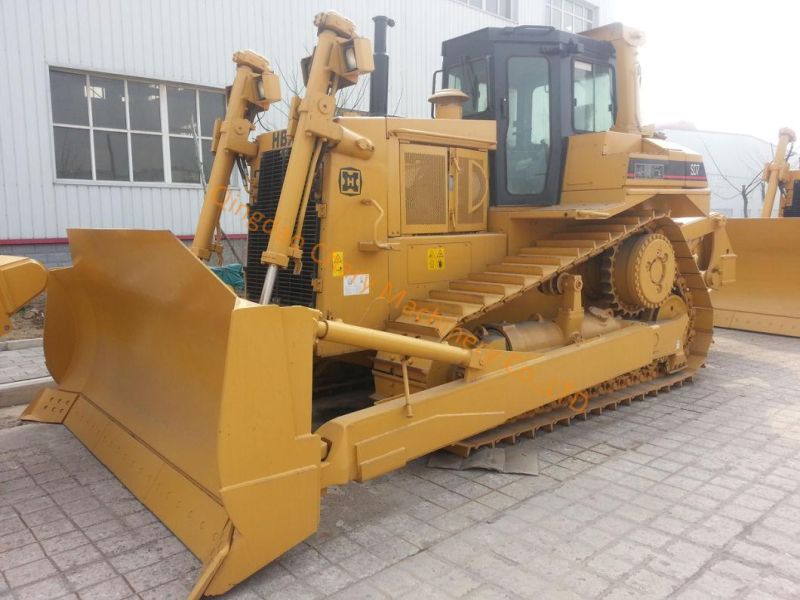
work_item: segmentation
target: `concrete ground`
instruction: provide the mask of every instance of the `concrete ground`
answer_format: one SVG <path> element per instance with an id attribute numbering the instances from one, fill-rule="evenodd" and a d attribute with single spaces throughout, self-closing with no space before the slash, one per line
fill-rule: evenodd
<path id="1" fill-rule="evenodd" d="M 0 350 L 0 385 L 45 377 L 49 375 L 44 362 L 42 345 L 36 345 L 17 349 Z"/>
<path id="2" fill-rule="evenodd" d="M 374 481 L 331 489 L 324 498 L 319 532 L 232 591 L 225 598 L 551 598 L 800 598 L 800 340 L 720 330 L 709 363 L 692 385 L 542 435 L 527 443 L 538 451 L 541 471 L 538 477 L 426 468 L 424 459 Z M 62 426 L 26 425 L 0 430 L 0 599 L 184 598 L 200 563 Z"/>

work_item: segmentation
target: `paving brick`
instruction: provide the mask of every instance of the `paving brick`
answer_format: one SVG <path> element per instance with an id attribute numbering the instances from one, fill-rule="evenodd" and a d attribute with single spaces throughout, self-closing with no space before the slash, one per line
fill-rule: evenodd
<path id="1" fill-rule="evenodd" d="M 160 561 L 156 564 L 143 567 L 125 574 L 125 578 L 130 586 L 137 592 L 141 592 L 171 581 L 199 568 L 199 561 L 187 551 L 185 551 Z"/>
<path id="2" fill-rule="evenodd" d="M 32 533 L 28 529 L 23 529 L 0 537 L 0 554 L 19 547 L 33 543 L 36 541 Z"/>
<path id="3" fill-rule="evenodd" d="M 482 582 L 478 579 L 462 570 L 454 567 L 444 574 L 435 577 L 429 582 L 438 590 L 454 598 L 462 598 L 479 587 Z"/>
<path id="4" fill-rule="evenodd" d="M 389 564 L 392 564 L 410 556 L 412 556 L 420 551 L 419 547 L 407 541 L 400 537 L 397 537 L 385 543 L 371 548 L 370 551 L 378 557 L 384 560 Z"/>
<path id="5" fill-rule="evenodd" d="M 97 501 L 92 498 L 91 491 L 85 487 L 76 486 L 63 490 L 58 491 L 50 494 L 50 496 L 60 507 L 78 501 L 90 502 L 91 501 Z"/>
<path id="6" fill-rule="evenodd" d="M 330 566 L 330 562 L 325 558 L 316 550 L 307 546 L 302 545 L 294 548 L 280 558 L 280 564 L 296 577 L 302 577 L 326 567 Z M 339 561 L 340 566 L 343 561 Z M 358 551 L 363 553 L 363 550 Z"/>
<path id="7" fill-rule="evenodd" d="M 10 506 L 6 505 L 0 505 L 0 520 L 2 520 L 13 517 L 17 515 L 16 511 Z"/>
<path id="8" fill-rule="evenodd" d="M 101 507 L 96 509 L 85 512 L 76 513 L 71 515 L 71 519 L 78 527 L 82 528 L 87 527 L 110 520 L 114 519 L 115 515 L 110 511 L 104 507 Z"/>
<path id="9" fill-rule="evenodd" d="M 133 595 L 133 591 L 122 577 L 116 577 L 80 591 L 80 596 L 81 600 L 121 600 L 129 597 Z"/>
<path id="10" fill-rule="evenodd" d="M 143 510 L 122 516 L 122 521 L 126 526 L 134 529 L 148 525 L 157 522 L 156 517 L 150 512 L 146 510 Z M 114 516 L 108 513 L 110 517 Z"/>
<path id="11" fill-rule="evenodd" d="M 0 521 L 0 536 L 4 536 L 26 530 L 25 524 L 18 516 L 14 516 Z"/>
<path id="12" fill-rule="evenodd" d="M 303 582 L 326 595 L 330 595 L 350 585 L 356 581 L 354 577 L 338 566 L 330 566 L 315 572 L 303 578 Z"/>
<path id="13" fill-rule="evenodd" d="M 706 571 L 693 583 L 707 593 L 709 597 L 716 598 L 732 598 L 748 586 L 739 579 L 718 574 L 711 571 Z"/>
<path id="14" fill-rule="evenodd" d="M 110 557 L 109 561 L 118 572 L 122 574 L 153 564 L 179 553 L 185 551 L 185 547 L 180 541 L 173 537 L 169 537 L 151 542 L 128 552 Z"/>
<path id="15" fill-rule="evenodd" d="M 322 593 L 299 581 L 295 581 L 280 590 L 279 598 L 289 600 L 315 600 L 322 597 Z M 347 590 L 348 597 L 352 591 L 360 589 L 356 585 Z M 357 592 L 354 598 L 358 598 Z"/>
<path id="16" fill-rule="evenodd" d="M 89 527 L 83 528 L 83 533 L 91 540 L 97 542 L 114 536 L 124 531 L 126 527 L 119 521 L 115 520 L 113 521 L 108 521 Z"/>
<path id="17" fill-rule="evenodd" d="M 396 598 L 418 589 L 421 581 L 415 577 L 412 573 L 398 565 L 394 565 L 383 570 L 362 581 L 369 584 L 384 594 L 392 598 Z"/>
<path id="18" fill-rule="evenodd" d="M 28 584 L 45 578 L 58 572 L 54 566 L 46 557 L 38 560 L 20 565 L 9 569 L 5 569 L 3 574 L 9 585 L 13 588 L 21 587 Z"/>
<path id="19" fill-rule="evenodd" d="M 81 532 L 76 530 L 54 537 L 48 538 L 40 543 L 48 555 L 53 555 L 74 549 L 87 543 L 88 541 L 85 535 Z"/>
<path id="20" fill-rule="evenodd" d="M 609 581 L 597 575 L 586 569 L 575 569 L 570 571 L 567 577 L 560 579 L 558 584 L 562 587 L 578 594 L 583 598 L 600 598 L 611 585 Z"/>
<path id="21" fill-rule="evenodd" d="M 33 543 L 5 551 L 0 556 L 0 571 L 4 572 L 9 569 L 36 561 L 45 557 L 45 555 L 41 547 L 38 543 Z"/>
<path id="22" fill-rule="evenodd" d="M 268 565 L 250 577 L 240 586 L 253 591 L 263 598 L 278 597 L 279 592 L 284 588 L 297 581 L 297 578 L 290 573 L 281 565 L 277 562 L 273 562 Z"/>
<path id="23" fill-rule="evenodd" d="M 333 599 L 340 600 L 382 600 L 387 597 L 367 581 L 361 581 L 330 597 Z M 295 596 L 302 598 L 311 598 L 305 594 L 304 596 Z"/>
<path id="24" fill-rule="evenodd" d="M 659 573 L 678 579 L 688 579 L 700 570 L 706 562 L 710 560 L 712 552 L 699 546 L 683 541 L 678 541 L 668 546 L 663 553 L 658 554 L 646 565 L 651 569 Z"/>
<path id="25" fill-rule="evenodd" d="M 183 577 L 140 593 L 138 596 L 141 600 L 183 600 L 187 598 L 193 587 L 194 581 L 189 577 Z M 262 597 L 251 591 L 244 588 L 244 585 L 229 592 L 224 595 L 225 600 L 262 600 Z"/>
<path id="26" fill-rule="evenodd" d="M 21 514 L 21 518 L 29 528 L 51 522 L 65 519 L 67 517 L 57 508 L 53 506 L 43 509 Z M 52 503 L 52 502 L 48 497 L 47 499 Z"/>
<path id="27" fill-rule="evenodd" d="M 638 590 L 643 597 L 651 599 L 665 598 L 671 595 L 678 586 L 675 581 L 645 568 L 636 570 L 633 574 L 626 578 L 625 583 L 633 589 Z"/>
<path id="28" fill-rule="evenodd" d="M 39 495 L 14 502 L 14 508 L 20 515 L 24 515 L 54 506 L 56 505 L 48 496 Z M 38 494 L 38 487 L 32 485 L 31 489 L 31 493 L 35 492 Z M 6 491 L 12 491 L 4 488 L 3 494 L 5 495 Z"/>
<path id="29" fill-rule="evenodd" d="M 648 527 L 639 527 L 629 532 L 626 536 L 626 540 L 634 542 L 653 549 L 661 548 L 666 544 L 674 539 L 669 535 Z"/>
<path id="30" fill-rule="evenodd" d="M 65 518 L 61 518 L 53 521 L 30 527 L 31 531 L 38 540 L 42 541 L 56 537 L 75 530 L 74 524 L 69 520 Z"/>
<path id="31" fill-rule="evenodd" d="M 367 550 L 363 550 L 343 560 L 337 564 L 356 579 L 362 579 L 374 574 L 383 569 L 390 564 L 388 561 Z"/>
<path id="32" fill-rule="evenodd" d="M 517 504 L 518 500 L 499 491 L 494 491 L 484 495 L 477 499 L 477 502 L 498 510 L 503 510 Z"/>
<path id="33" fill-rule="evenodd" d="M 777 550 L 788 553 L 796 557 L 800 557 L 800 541 L 784 535 L 778 532 L 756 524 L 752 529 L 747 539 L 776 549 Z"/>
<path id="34" fill-rule="evenodd" d="M 777 597 L 782 598 L 796 598 L 800 597 L 800 584 L 798 581 L 789 579 L 775 574 L 769 574 L 759 580 L 757 589 L 764 592 L 773 594 Z"/>
<path id="35" fill-rule="evenodd" d="M 68 585 L 61 576 L 53 576 L 48 578 L 15 590 L 13 591 L 14 595 L 17 600 L 37 600 L 63 598 L 70 592 Z M 110 598 L 103 598 L 103 600 L 113 600 Z M 81 600 L 89 600 L 87 598 Z"/>
<path id="36" fill-rule="evenodd" d="M 114 578 L 117 575 L 109 563 L 101 560 L 80 566 L 70 571 L 65 574 L 66 578 L 73 590 L 80 590 Z"/>
<path id="37" fill-rule="evenodd" d="M 90 544 L 86 544 L 75 548 L 67 550 L 50 556 L 51 559 L 58 567 L 62 571 L 100 559 L 102 555 L 95 547 Z"/>
<path id="38" fill-rule="evenodd" d="M 619 579 L 635 567 L 623 559 L 607 552 L 594 556 L 586 565 L 593 571 L 603 577 L 613 580 Z"/>

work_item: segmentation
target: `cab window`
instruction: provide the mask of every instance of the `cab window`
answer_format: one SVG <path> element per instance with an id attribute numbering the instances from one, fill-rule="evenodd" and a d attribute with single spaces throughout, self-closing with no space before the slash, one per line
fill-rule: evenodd
<path id="1" fill-rule="evenodd" d="M 547 175 L 550 144 L 550 100 L 549 69 L 547 59 L 540 57 L 511 57 L 508 62 L 508 127 L 505 138 L 506 150 L 506 169 L 507 191 L 511 194 L 540 194 L 544 189 Z"/>
<path id="2" fill-rule="evenodd" d="M 463 115 L 467 116 L 484 112 L 489 108 L 488 61 L 484 58 L 461 62 L 463 63 L 448 68 L 446 72 L 446 87 L 461 90 L 469 96 L 469 100 L 463 104 Z"/>
<path id="3" fill-rule="evenodd" d="M 597 64 L 575 60 L 573 68 L 573 126 L 576 131 L 593 132 L 606 131 L 612 127 L 614 121 L 613 70 L 608 64 Z"/>

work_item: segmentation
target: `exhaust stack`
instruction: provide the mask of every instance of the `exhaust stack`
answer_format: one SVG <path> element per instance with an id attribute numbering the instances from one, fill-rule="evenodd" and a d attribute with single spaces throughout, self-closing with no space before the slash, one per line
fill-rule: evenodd
<path id="1" fill-rule="evenodd" d="M 394 27 L 395 21 L 387 16 L 374 16 L 373 20 L 375 24 L 374 31 L 374 70 L 371 74 L 370 87 L 369 112 L 370 116 L 386 116 L 388 112 L 388 77 L 389 57 L 387 53 L 386 40 L 388 27 Z"/>

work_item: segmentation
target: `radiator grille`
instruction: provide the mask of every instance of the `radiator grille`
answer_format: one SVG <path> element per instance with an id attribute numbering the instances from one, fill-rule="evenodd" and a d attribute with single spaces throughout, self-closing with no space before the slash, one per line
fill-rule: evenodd
<path id="1" fill-rule="evenodd" d="M 792 203 L 784 208 L 784 217 L 800 217 L 800 181 L 795 181 L 792 190 Z"/>
<path id="2" fill-rule="evenodd" d="M 248 232 L 246 279 L 246 296 L 250 301 L 259 302 L 267 267 L 261 263 L 261 255 L 267 249 L 269 226 L 264 227 L 264 223 L 271 224 L 274 220 L 283 182 L 288 164 L 290 149 L 262 153 L 260 165 L 259 184 L 256 195 L 256 202 L 249 207 L 249 223 L 258 224 L 257 230 Z M 272 301 L 283 306 L 296 305 L 314 307 L 316 299 L 312 286 L 312 280 L 317 277 L 317 264 L 311 258 L 311 252 L 319 242 L 319 223 L 314 202 L 310 201 L 306 213 L 302 233 L 305 258 L 301 275 L 293 275 L 291 264 L 288 268 L 279 270 L 273 294 Z"/>
<path id="3" fill-rule="evenodd" d="M 447 202 L 445 181 L 447 177 L 446 156 L 412 152 L 404 152 L 406 223 L 410 225 L 447 225 Z"/>

